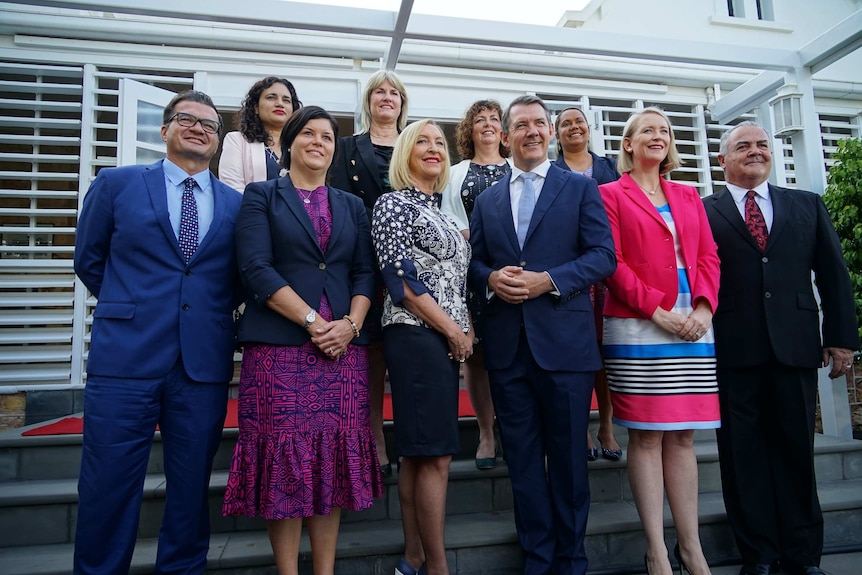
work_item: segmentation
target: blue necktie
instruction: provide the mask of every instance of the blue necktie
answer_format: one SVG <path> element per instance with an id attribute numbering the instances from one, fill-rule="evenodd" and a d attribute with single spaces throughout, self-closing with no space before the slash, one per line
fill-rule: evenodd
<path id="1" fill-rule="evenodd" d="M 533 183 L 536 174 L 529 172 L 523 172 L 520 176 L 524 183 L 518 206 L 518 215 L 517 236 L 520 248 L 523 248 L 535 205 L 535 189 Z"/>
<path id="2" fill-rule="evenodd" d="M 180 230 L 179 228 L 178 243 L 187 263 L 198 247 L 199 235 L 197 204 L 193 192 L 197 181 L 190 177 L 183 181 L 184 187 L 182 196 Z"/>

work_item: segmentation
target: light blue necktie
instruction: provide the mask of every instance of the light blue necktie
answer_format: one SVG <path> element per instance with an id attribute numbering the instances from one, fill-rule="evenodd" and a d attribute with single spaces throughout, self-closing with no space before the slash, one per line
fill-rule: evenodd
<path id="1" fill-rule="evenodd" d="M 537 175 L 531 172 L 523 172 L 520 176 L 524 183 L 518 206 L 518 217 L 517 236 L 520 248 L 523 248 L 535 205 L 535 189 L 533 184 L 533 180 Z"/>

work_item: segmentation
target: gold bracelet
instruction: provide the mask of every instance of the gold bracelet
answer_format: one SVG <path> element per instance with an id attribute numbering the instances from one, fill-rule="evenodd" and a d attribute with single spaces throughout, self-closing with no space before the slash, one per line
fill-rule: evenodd
<path id="1" fill-rule="evenodd" d="M 360 335 L 360 331 L 356 324 L 349 316 L 350 315 L 344 315 L 342 319 L 346 320 L 350 325 L 354 335 L 354 338 L 358 338 Z"/>

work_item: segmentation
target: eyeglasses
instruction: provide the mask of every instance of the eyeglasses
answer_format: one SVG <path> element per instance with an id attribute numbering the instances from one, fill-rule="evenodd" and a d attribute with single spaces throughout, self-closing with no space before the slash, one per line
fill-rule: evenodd
<path id="1" fill-rule="evenodd" d="M 181 127 L 190 128 L 199 123 L 204 131 L 211 134 L 219 133 L 221 125 L 218 121 L 207 119 L 202 119 L 190 114 L 180 112 L 175 114 L 167 120 L 166 125 L 175 120 Z"/>

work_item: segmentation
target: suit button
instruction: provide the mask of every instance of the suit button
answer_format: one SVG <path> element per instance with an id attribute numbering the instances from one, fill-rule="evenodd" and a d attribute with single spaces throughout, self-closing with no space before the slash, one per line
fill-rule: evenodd
<path id="1" fill-rule="evenodd" d="M 325 270 L 326 268 L 326 264 L 324 263 L 320 263 L 318 267 L 319 267 L 320 270 Z"/>
<path id="2" fill-rule="evenodd" d="M 574 294 L 572 293 L 570 293 L 566 299 L 567 299 L 567 301 L 572 299 L 574 298 Z"/>
<path id="3" fill-rule="evenodd" d="M 187 304 L 183 304 L 181 309 L 185 311 L 189 309 L 189 305 Z"/>
<path id="4" fill-rule="evenodd" d="M 577 296 L 581 294 L 581 291 L 579 290 L 573 292 L 573 296 Z"/>
<path id="5" fill-rule="evenodd" d="M 352 177 L 353 181 L 359 181 L 359 176 L 357 175 L 355 175 Z"/>
<path id="6" fill-rule="evenodd" d="M 771 292 L 765 292 L 764 296 L 766 299 L 770 299 L 771 297 Z"/>
<path id="7" fill-rule="evenodd" d="M 768 257 L 763 256 L 761 260 L 764 263 L 768 263 L 769 260 Z"/>
<path id="8" fill-rule="evenodd" d="M 185 270 L 185 275 L 188 276 L 192 275 L 191 274 L 190 270 L 188 269 Z"/>
<path id="9" fill-rule="evenodd" d="M 519 264 L 520 267 L 524 267 L 526 266 L 526 262 L 524 261 L 520 261 Z"/>

